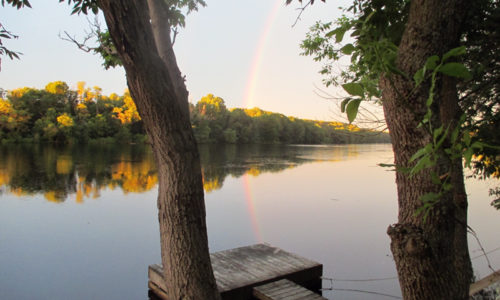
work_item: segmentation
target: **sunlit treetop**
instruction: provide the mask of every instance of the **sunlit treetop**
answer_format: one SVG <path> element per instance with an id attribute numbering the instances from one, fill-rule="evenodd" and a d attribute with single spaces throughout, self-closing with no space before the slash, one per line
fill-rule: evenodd
<path id="1" fill-rule="evenodd" d="M 74 124 L 74 122 L 71 116 L 66 113 L 64 113 L 57 117 L 57 121 L 60 127 L 72 127 Z"/>
<path id="2" fill-rule="evenodd" d="M 56 82 L 52 82 L 48 83 L 45 87 L 45 90 L 50 93 L 55 94 L 64 95 L 69 89 L 69 88 L 66 82 L 62 81 L 54 81 Z"/>

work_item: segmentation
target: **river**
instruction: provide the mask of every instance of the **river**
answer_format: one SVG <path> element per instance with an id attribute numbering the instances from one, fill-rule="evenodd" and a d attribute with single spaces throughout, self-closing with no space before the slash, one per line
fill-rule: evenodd
<path id="1" fill-rule="evenodd" d="M 147 299 L 147 265 L 160 262 L 159 230 L 156 205 L 157 176 L 150 148 L 142 146 L 115 146 L 55 147 L 25 146 L 0 146 L 0 299 Z M 290 145 L 200 146 L 206 196 L 207 218 L 210 251 L 216 251 L 265 242 L 325 264 L 323 280 L 324 296 L 330 299 L 392 299 L 401 295 L 385 229 L 397 220 L 397 205 L 394 172 L 376 164 L 393 162 L 390 144 L 367 145 L 312 146 Z M 488 188 L 494 183 L 469 179 L 466 183 L 470 201 L 469 224 L 476 232 L 485 250 L 493 268 L 500 269 L 500 234 L 500 212 L 489 205 Z M 491 273 L 474 237 L 469 235 L 469 245 L 476 275 L 479 279 Z"/>

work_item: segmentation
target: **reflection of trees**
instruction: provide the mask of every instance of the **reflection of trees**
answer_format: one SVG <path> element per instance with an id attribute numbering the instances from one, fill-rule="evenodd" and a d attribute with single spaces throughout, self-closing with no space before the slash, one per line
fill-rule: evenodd
<path id="1" fill-rule="evenodd" d="M 100 145 L 96 146 L 57 147 L 37 145 L 14 145 L 0 147 L 0 183 L 1 191 L 19 196 L 41 194 L 50 202 L 63 202 L 72 194 L 79 204 L 86 199 L 99 197 L 102 189 L 113 190 L 119 188 L 125 193 L 140 193 L 150 190 L 157 185 L 157 174 L 152 153 L 147 146 Z M 279 145 L 201 145 L 200 149 L 205 191 L 210 192 L 221 188 L 227 176 L 239 177 L 247 173 L 253 176 L 268 172 L 280 172 L 307 162 L 343 160 L 350 156 L 357 155 L 356 146 L 340 147 L 302 147 Z"/>
<path id="2" fill-rule="evenodd" d="M 101 190 L 105 188 L 111 189 L 120 188 L 125 192 L 144 192 L 155 186 L 157 182 L 157 177 L 153 158 L 151 152 L 145 146 L 95 146 L 58 148 L 38 145 L 17 145 L 13 146 L 0 148 L 0 184 L 3 190 L 19 196 L 37 194 L 43 194 L 48 201 L 57 202 L 64 202 L 70 194 L 76 194 L 76 202 L 82 202 L 86 198 L 98 198 Z"/>
<path id="3" fill-rule="evenodd" d="M 221 188 L 226 177 L 230 175 L 234 177 L 239 177 L 245 174 L 256 176 L 266 172 L 281 172 L 287 169 L 292 168 L 307 162 L 322 161 L 329 161 L 342 160 L 348 157 L 357 155 L 356 146 L 340 147 L 328 147 L 318 146 L 302 147 L 282 145 L 257 145 L 256 144 L 239 146 L 235 145 L 200 145 L 200 151 L 205 191 L 210 192 Z"/>

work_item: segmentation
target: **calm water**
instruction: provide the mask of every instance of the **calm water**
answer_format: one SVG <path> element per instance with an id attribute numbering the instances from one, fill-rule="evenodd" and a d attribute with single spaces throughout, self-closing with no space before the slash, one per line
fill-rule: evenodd
<path id="1" fill-rule="evenodd" d="M 18 146 L 0 148 L 0 299 L 147 299 L 147 265 L 160 262 L 159 234 L 156 203 L 157 177 L 151 152 L 146 147 L 97 147 L 63 148 Z M 396 221 L 397 211 L 396 192 L 393 173 L 377 167 L 377 163 L 392 163 L 392 153 L 389 145 L 348 145 L 344 146 L 238 146 L 201 147 L 205 186 L 210 249 L 216 251 L 262 242 L 266 242 L 323 263 L 325 277 L 334 278 L 333 285 L 327 279 L 322 283 L 325 288 L 333 287 L 334 291 L 325 291 L 324 295 L 331 299 L 392 299 L 386 296 L 352 291 L 360 290 L 400 296 L 397 280 L 350 282 L 342 279 L 392 278 L 396 274 L 389 247 L 389 240 L 385 232 L 388 225 Z M 475 229 L 486 251 L 500 248 L 500 213 L 489 205 L 488 182 L 467 181 L 470 204 L 469 224 Z M 473 258 L 476 277 L 482 277 L 490 273 L 484 257 Z M 488 254 L 494 269 L 500 268 L 500 250 Z M 477 244 L 471 236 L 470 245 L 472 257 L 480 255 Z"/>

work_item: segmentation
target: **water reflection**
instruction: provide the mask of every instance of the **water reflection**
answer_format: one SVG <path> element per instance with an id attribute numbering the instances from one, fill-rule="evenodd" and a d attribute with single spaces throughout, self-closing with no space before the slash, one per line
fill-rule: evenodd
<path id="1" fill-rule="evenodd" d="M 68 147 L 60 148 L 51 146 L 33 145 L 16 145 L 0 148 L 0 184 L 2 193 L 8 193 L 20 196 L 43 194 L 46 200 L 57 203 L 65 201 L 72 194 L 76 194 L 76 202 L 81 203 L 86 199 L 100 197 L 100 190 L 120 188 L 124 193 L 133 192 L 142 192 L 152 189 L 157 183 L 157 174 L 151 152 L 145 147 L 88 146 L 84 147 Z"/>
<path id="2" fill-rule="evenodd" d="M 109 145 L 100 145 L 72 147 L 59 147 L 44 145 L 13 145 L 0 147 L 0 193 L 11 194 L 21 197 L 30 195 L 43 194 L 47 201 L 58 203 L 64 202 L 73 194 L 77 203 L 82 203 L 87 199 L 98 198 L 103 189 L 120 189 L 125 193 L 141 193 L 153 189 L 158 183 L 157 172 L 152 152 L 148 146 L 138 145 L 123 146 Z M 280 172 L 308 162 L 346 160 L 344 159 L 358 155 L 355 145 L 348 147 L 318 146 L 300 147 L 281 145 L 200 145 L 200 151 L 205 191 L 208 193 L 222 188 L 224 181 L 228 176 L 239 177 L 245 174 L 256 176 L 268 172 Z"/>

